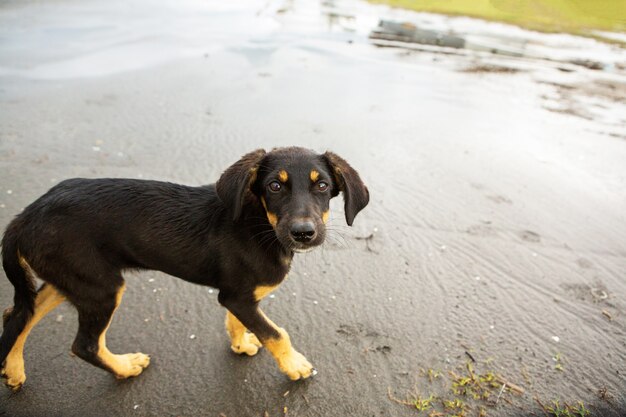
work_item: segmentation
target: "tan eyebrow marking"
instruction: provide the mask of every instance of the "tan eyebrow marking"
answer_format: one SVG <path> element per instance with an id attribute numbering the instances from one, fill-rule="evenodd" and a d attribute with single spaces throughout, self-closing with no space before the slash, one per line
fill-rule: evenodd
<path id="1" fill-rule="evenodd" d="M 281 182 L 286 183 L 288 179 L 288 173 L 284 170 L 280 170 L 278 174 L 278 177 Z"/>
<path id="2" fill-rule="evenodd" d="M 319 172 L 315 170 L 311 170 L 310 174 L 310 178 L 312 182 L 317 182 L 317 181 L 319 177 Z"/>

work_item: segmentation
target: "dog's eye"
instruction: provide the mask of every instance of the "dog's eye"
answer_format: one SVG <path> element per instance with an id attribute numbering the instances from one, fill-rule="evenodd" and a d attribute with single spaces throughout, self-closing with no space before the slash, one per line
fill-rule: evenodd
<path id="1" fill-rule="evenodd" d="M 273 192 L 277 192 L 281 190 L 281 184 L 277 181 L 273 181 L 268 184 L 268 186 L 269 190 Z"/>
<path id="2" fill-rule="evenodd" d="M 328 183 L 321 181 L 317 183 L 317 187 L 319 191 L 323 191 L 322 192 L 327 190 L 329 186 Z"/>

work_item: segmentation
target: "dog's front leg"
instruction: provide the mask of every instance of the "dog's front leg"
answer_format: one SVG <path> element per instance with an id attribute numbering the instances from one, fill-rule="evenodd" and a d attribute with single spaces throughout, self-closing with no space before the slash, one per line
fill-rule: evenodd
<path id="1" fill-rule="evenodd" d="M 231 341 L 231 350 L 238 354 L 246 353 L 249 356 L 254 356 L 262 345 L 254 333 L 249 333 L 245 327 L 231 312 L 227 310 L 225 325 L 226 329 Z"/>
<path id="2" fill-rule="evenodd" d="M 220 295 L 220 303 L 225 307 L 248 329 L 255 334 L 263 345 L 274 357 L 283 373 L 293 380 L 303 379 L 311 376 L 314 370 L 312 366 L 303 355 L 296 351 L 292 346 L 289 336 L 285 330 L 279 327 L 268 318 L 258 307 L 258 302 L 236 299 L 228 299 Z"/>

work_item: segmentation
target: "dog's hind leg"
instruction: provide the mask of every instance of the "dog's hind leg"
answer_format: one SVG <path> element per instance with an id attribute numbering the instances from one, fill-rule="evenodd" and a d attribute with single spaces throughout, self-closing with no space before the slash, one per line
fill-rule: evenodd
<path id="1" fill-rule="evenodd" d="M 24 367 L 23 351 L 26 340 L 33 327 L 46 315 L 66 299 L 62 294 L 61 294 L 50 284 L 44 283 L 38 292 L 35 301 L 33 314 L 20 334 L 8 355 L 5 361 L 5 365 L 2 370 L 2 374 L 6 379 L 6 384 L 14 390 L 19 389 L 26 379 Z M 11 320 L 10 316 L 11 312 L 7 312 L 5 319 L 6 321 Z"/>
<path id="2" fill-rule="evenodd" d="M 244 353 L 250 356 L 254 356 L 262 345 L 258 338 L 253 333 L 247 332 L 245 326 L 229 311 L 227 311 L 226 316 L 225 324 L 227 332 L 231 340 L 231 349 L 236 353 L 240 354 Z"/>
<path id="3" fill-rule="evenodd" d="M 122 282 L 114 293 L 104 296 L 102 292 L 99 293 L 97 302 L 90 303 L 89 300 L 81 300 L 75 304 L 78 310 L 79 318 L 79 329 L 71 350 L 79 357 L 92 364 L 113 373 L 117 378 L 122 379 L 139 375 L 150 363 L 150 357 L 142 353 L 116 354 L 111 353 L 106 345 L 106 333 L 115 311 L 119 305 L 126 285 Z"/>

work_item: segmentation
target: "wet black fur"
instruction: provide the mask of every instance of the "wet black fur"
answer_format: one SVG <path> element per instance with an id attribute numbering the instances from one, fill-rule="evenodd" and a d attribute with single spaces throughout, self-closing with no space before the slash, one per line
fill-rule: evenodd
<path id="1" fill-rule="evenodd" d="M 77 308 L 79 315 L 79 330 L 72 348 L 77 355 L 97 366 L 107 369 L 97 358 L 97 338 L 106 327 L 115 307 L 116 294 L 124 282 L 123 271 L 129 269 L 158 270 L 190 282 L 219 289 L 219 301 L 262 341 L 280 336 L 258 311 L 253 292 L 258 285 L 278 285 L 287 273 L 294 246 L 276 235 L 289 224 L 290 216 L 321 216 L 331 198 L 343 190 L 347 223 L 351 224 L 357 213 L 367 205 L 370 195 L 357 174 L 343 159 L 329 152 L 322 155 L 300 148 L 281 148 L 268 153 L 262 150 L 251 152 L 226 170 L 215 185 L 192 187 L 164 182 L 129 179 L 72 179 L 61 182 L 26 208 L 8 225 L 2 243 L 3 265 L 8 278 L 15 288 L 14 307 L 6 316 L 3 334 L 0 339 L 0 363 L 3 362 L 32 313 L 36 294 L 32 278 L 20 266 L 18 256 L 22 256 L 41 279 L 55 287 Z M 298 197 L 282 199 L 268 191 L 266 184 L 287 164 L 292 172 L 317 170 L 330 187 L 326 195 L 296 188 L 308 186 L 302 181 L 290 181 L 288 193 Z M 275 231 L 268 221 L 261 197 L 265 197 L 269 211 L 278 211 L 279 221 Z M 323 235 L 323 224 L 316 220 L 318 231 Z M 281 204 L 288 206 L 291 213 L 281 212 Z"/>

